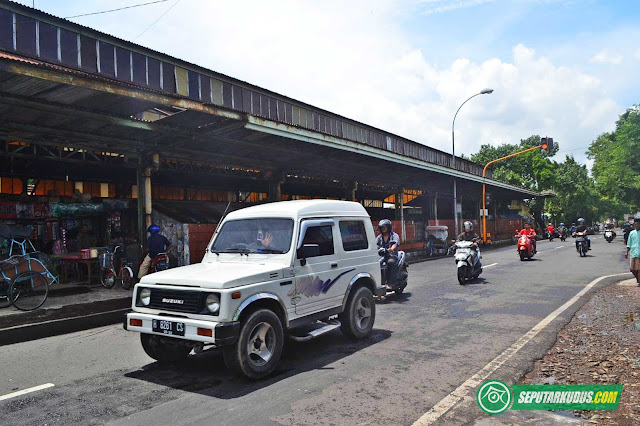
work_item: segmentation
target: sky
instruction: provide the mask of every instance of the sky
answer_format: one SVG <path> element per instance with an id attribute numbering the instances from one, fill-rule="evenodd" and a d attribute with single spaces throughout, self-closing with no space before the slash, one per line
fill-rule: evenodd
<path id="1" fill-rule="evenodd" d="M 451 127 L 455 112 L 466 99 L 486 88 L 494 89 L 493 94 L 474 97 L 460 110 L 455 123 L 456 154 L 472 155 L 483 144 L 515 143 L 533 134 L 552 137 L 561 148 L 555 159 L 561 162 L 567 154 L 589 165 L 585 150 L 599 134 L 613 130 L 618 116 L 639 101 L 640 83 L 636 73 L 640 65 L 640 0 L 274 0 L 265 1 L 170 0 L 114 12 L 74 18 L 70 20 L 385 130 L 447 152 L 451 152 Z M 20 2 L 63 18 L 150 2 L 155 0 L 29 0 Z"/>

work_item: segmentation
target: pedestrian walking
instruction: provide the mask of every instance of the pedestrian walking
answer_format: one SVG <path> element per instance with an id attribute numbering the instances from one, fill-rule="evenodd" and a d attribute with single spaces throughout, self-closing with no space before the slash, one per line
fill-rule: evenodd
<path id="1" fill-rule="evenodd" d="M 625 258 L 628 258 L 630 262 L 630 270 L 633 274 L 637 281 L 638 285 L 640 285 L 640 218 L 634 218 L 634 230 L 630 232 L 627 241 L 627 249 L 625 254 Z"/>

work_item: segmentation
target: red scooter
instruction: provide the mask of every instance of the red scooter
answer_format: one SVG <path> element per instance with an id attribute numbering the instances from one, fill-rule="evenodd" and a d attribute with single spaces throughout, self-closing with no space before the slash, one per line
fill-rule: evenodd
<path id="1" fill-rule="evenodd" d="M 521 261 L 528 259 L 530 260 L 535 254 L 531 240 L 532 237 L 525 235 L 518 235 L 517 246 L 517 250 Z"/>

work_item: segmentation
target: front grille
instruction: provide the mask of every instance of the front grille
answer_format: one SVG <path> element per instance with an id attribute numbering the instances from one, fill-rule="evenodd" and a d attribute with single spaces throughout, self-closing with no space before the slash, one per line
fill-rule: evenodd
<path id="1" fill-rule="evenodd" d="M 162 310 L 190 313 L 201 313 L 204 308 L 204 304 L 203 293 L 198 291 L 187 291 L 151 288 L 151 298 L 149 306 L 147 307 Z M 175 303 L 175 301 L 181 301 L 184 303 Z M 174 300 L 174 303 L 169 302 Z"/>

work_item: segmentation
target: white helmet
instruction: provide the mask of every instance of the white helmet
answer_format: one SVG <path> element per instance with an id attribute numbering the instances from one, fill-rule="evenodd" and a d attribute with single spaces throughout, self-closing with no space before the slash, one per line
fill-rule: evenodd
<path id="1" fill-rule="evenodd" d="M 473 226 L 472 222 L 468 221 L 465 221 L 463 224 L 463 225 L 465 232 L 469 232 L 473 230 Z"/>

